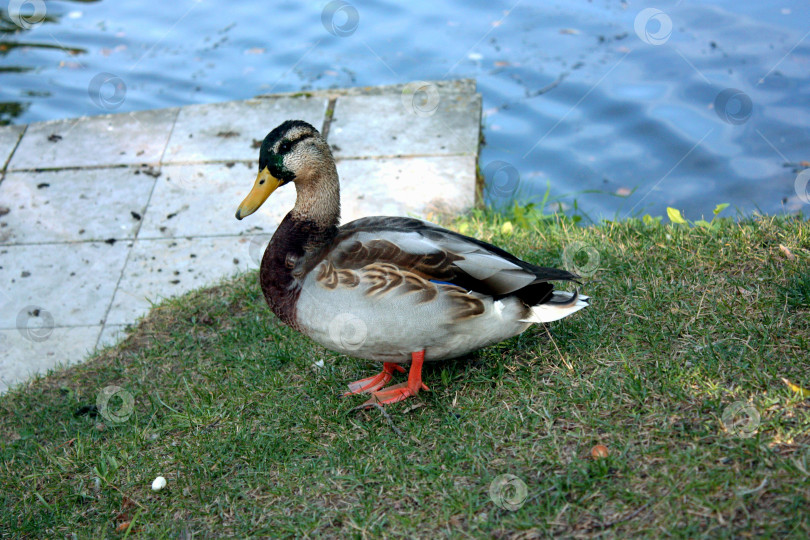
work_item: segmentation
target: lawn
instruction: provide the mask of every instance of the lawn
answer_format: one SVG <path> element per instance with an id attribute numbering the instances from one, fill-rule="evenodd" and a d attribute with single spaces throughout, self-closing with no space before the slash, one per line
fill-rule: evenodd
<path id="1" fill-rule="evenodd" d="M 280 324 L 265 304 L 254 272 L 155 306 L 121 345 L 101 352 L 87 362 L 40 378 L 0 396 L 0 534 L 15 537 L 192 537 L 239 536 L 466 537 L 531 538 L 538 536 L 810 536 L 810 401 L 800 388 L 810 386 L 810 223 L 796 218 L 756 218 L 741 222 L 717 221 L 710 227 L 635 220 L 581 227 L 561 218 L 533 222 L 478 212 L 449 226 L 504 247 L 534 263 L 561 266 L 564 258 L 589 274 L 580 288 L 593 299 L 589 309 L 455 361 L 426 365 L 423 378 L 431 391 L 385 409 L 353 410 L 363 398 L 339 396 L 348 382 L 376 373 L 378 365 L 329 352 Z M 165 476 L 168 485 L 157 493 L 149 487 L 157 475 Z M 564 249 L 578 244 L 579 255 Z"/>

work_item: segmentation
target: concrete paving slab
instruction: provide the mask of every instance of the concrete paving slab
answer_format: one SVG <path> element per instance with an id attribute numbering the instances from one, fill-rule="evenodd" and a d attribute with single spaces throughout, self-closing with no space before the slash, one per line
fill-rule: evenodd
<path id="1" fill-rule="evenodd" d="M 106 313 L 125 263 L 128 251 L 128 242 L 117 242 L 113 245 L 103 243 L 41 244 L 0 247 L 0 287 L 3 291 L 0 301 L 4 305 L 0 315 L 0 329 L 13 329 L 38 319 L 43 324 L 59 327 L 103 324 Z"/>
<path id="2" fill-rule="evenodd" d="M 0 186 L 0 202 L 11 210 L 0 218 L 0 245 L 20 243 L 61 242 L 134 238 L 145 211 L 155 179 L 138 169 L 128 168 L 101 168 L 97 169 L 73 169 L 43 172 L 9 172 Z"/>
<path id="3" fill-rule="evenodd" d="M 307 121 L 320 130 L 324 120 L 328 102 L 326 98 L 311 98 L 302 96 L 297 98 L 292 97 L 256 99 L 233 102 L 187 106 L 181 110 L 174 128 L 163 163 L 218 161 L 257 160 L 259 151 L 258 146 L 270 130 L 285 120 L 296 119 Z"/>
<path id="4" fill-rule="evenodd" d="M 470 209 L 474 203 L 474 192 L 469 183 L 476 176 L 476 156 L 441 156 L 437 157 L 376 159 L 372 160 L 341 160 L 336 164 L 341 181 L 341 204 L 343 223 L 365 216 L 382 215 L 414 216 L 429 219 L 438 215 L 457 215 Z"/>
<path id="5" fill-rule="evenodd" d="M 140 164 L 145 163 L 155 164 L 159 161 L 165 149 L 178 109 L 173 108 L 54 121 L 32 124 L 28 128 L 8 167 L 12 170 L 27 169 L 52 169 L 57 168 Z"/>
<path id="6" fill-rule="evenodd" d="M 230 167 L 222 164 L 165 165 L 155 187 L 148 211 L 138 237 L 143 239 L 157 238 L 252 234 L 263 231 L 272 232 L 295 204 L 295 189 L 292 185 L 282 187 L 251 217 L 239 222 L 233 216 L 236 208 L 252 186 L 255 167 L 241 162 Z M 432 214 L 456 214 L 470 209 L 474 202 L 468 179 L 475 177 L 475 158 L 471 156 L 443 156 L 426 158 L 396 158 L 380 160 L 347 160 L 338 162 L 338 171 L 341 178 L 343 223 L 370 215 L 415 215 L 426 217 Z M 424 185 L 431 185 L 431 198 L 425 198 Z"/>
<path id="7" fill-rule="evenodd" d="M 21 135 L 27 126 L 13 125 L 15 126 L 0 126 L 0 170 L 4 170 L 12 153 L 16 147 Z"/>
<path id="8" fill-rule="evenodd" d="M 423 155 L 447 155 L 451 154 L 478 155 L 481 97 L 476 94 L 437 93 L 426 95 L 424 104 L 420 105 L 421 93 L 403 98 L 402 94 L 391 95 L 338 97 L 328 138 L 336 158 Z"/>
<path id="9" fill-rule="evenodd" d="M 0 330 L 0 349 L 3 353 L 0 357 L 0 393 L 5 392 L 10 386 L 26 380 L 35 374 L 43 374 L 50 370 L 78 362 L 94 349 L 101 330 L 101 325 L 61 328 L 57 327 L 51 330 L 31 335 L 12 329 Z"/>
<path id="10" fill-rule="evenodd" d="M 107 318 L 107 323 L 111 325 L 132 323 L 150 309 L 152 302 L 178 295 L 205 285 L 213 285 L 219 280 L 250 269 L 250 237 L 223 236 L 154 240 L 136 240 Z"/>
<path id="11" fill-rule="evenodd" d="M 295 203 L 295 186 L 286 186 L 276 191 L 268 201 L 252 216 L 242 221 L 236 220 L 234 216 L 239 204 L 249 192 L 255 180 L 257 169 L 255 161 L 223 164 L 165 165 L 154 189 L 149 208 L 138 236 L 143 239 L 158 238 L 247 234 L 262 230 L 255 227 L 273 226 L 266 232 L 272 232 Z"/>

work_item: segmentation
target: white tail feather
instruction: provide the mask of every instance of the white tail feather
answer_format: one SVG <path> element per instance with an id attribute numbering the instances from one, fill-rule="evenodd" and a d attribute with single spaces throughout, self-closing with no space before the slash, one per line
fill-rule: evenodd
<path id="1" fill-rule="evenodd" d="M 545 303 L 531 307 L 531 315 L 526 319 L 521 320 L 521 322 L 538 323 L 552 322 L 561 319 L 578 311 L 588 306 L 589 296 L 579 295 L 576 303 L 572 305 L 558 305 Z M 571 299 L 574 293 L 563 291 L 555 291 L 553 295 L 560 300 Z"/>

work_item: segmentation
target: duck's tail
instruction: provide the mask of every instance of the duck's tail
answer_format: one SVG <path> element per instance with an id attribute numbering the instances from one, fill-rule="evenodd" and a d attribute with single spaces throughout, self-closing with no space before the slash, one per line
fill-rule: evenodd
<path id="1" fill-rule="evenodd" d="M 561 319 L 578 311 L 589 305 L 589 296 L 581 295 L 575 290 L 574 292 L 560 291 L 554 291 L 552 297 L 547 301 L 537 305 L 530 307 L 530 315 L 526 319 L 522 319 L 521 322 L 539 323 L 551 322 Z"/>

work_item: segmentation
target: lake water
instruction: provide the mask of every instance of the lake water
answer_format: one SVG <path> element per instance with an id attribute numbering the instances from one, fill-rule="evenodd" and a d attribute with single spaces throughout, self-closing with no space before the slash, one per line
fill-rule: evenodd
<path id="1" fill-rule="evenodd" d="M 730 202 L 741 214 L 807 211 L 810 150 L 810 3 L 805 0 L 760 1 L 556 2 L 443 1 L 398 3 L 374 1 L 328 2 L 225 2 L 182 0 L 152 4 L 133 0 L 73 1 L 11 0 L 2 12 L 0 46 L 0 121 L 16 123 L 248 98 L 262 93 L 474 77 L 484 98 L 482 168 L 488 184 L 487 199 L 493 205 L 539 200 L 547 190 L 569 210 L 593 219 L 664 213 L 667 206 L 678 207 L 692 220 L 710 214 L 717 203 Z"/>

